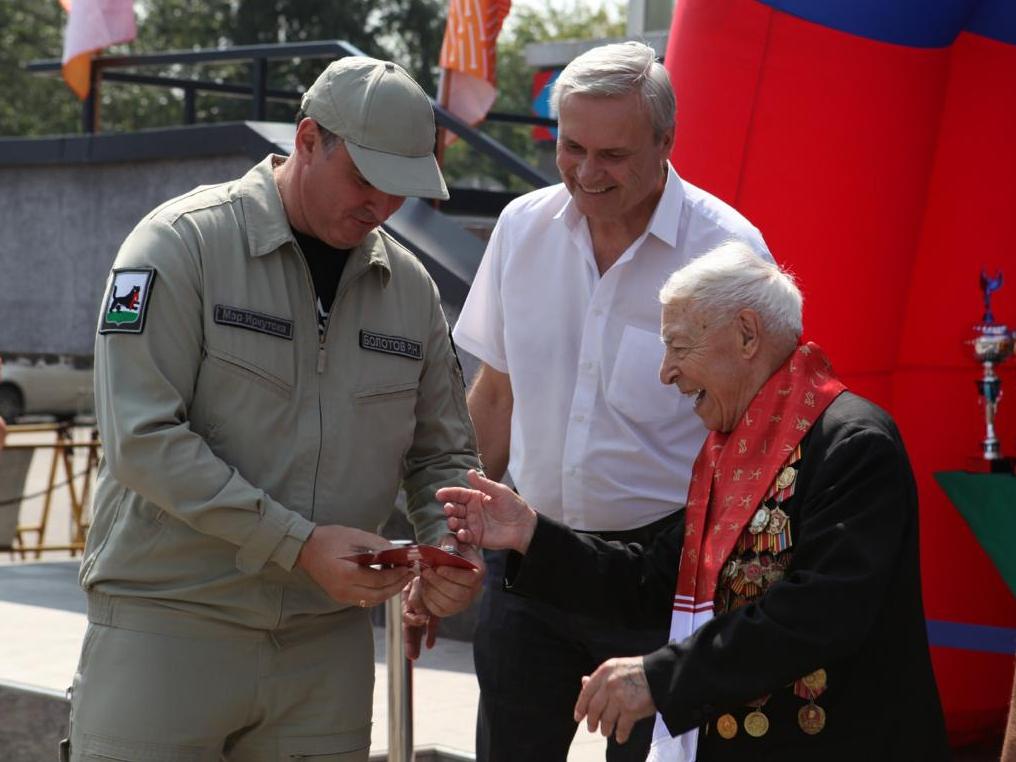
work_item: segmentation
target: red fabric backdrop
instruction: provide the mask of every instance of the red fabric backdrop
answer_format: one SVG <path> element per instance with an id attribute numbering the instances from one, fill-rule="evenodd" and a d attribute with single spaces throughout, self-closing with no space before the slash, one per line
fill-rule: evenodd
<path id="1" fill-rule="evenodd" d="M 761 229 L 776 258 L 796 273 L 804 290 L 806 336 L 822 345 L 848 386 L 890 410 L 899 424 L 912 459 L 920 490 L 924 595 L 928 620 L 1016 628 L 1016 603 L 962 519 L 932 480 L 933 471 L 963 468 L 978 451 L 984 423 L 974 383 L 980 372 L 964 343 L 982 312 L 978 274 L 1004 269 L 1009 280 L 993 301 L 996 319 L 1016 324 L 1016 239 L 1007 228 L 1016 207 L 1016 47 L 964 32 L 948 47 L 915 47 L 878 41 L 793 17 L 754 0 L 678 0 L 666 60 L 678 99 L 678 125 L 673 160 L 681 175 L 734 205 Z M 933 646 L 933 658 L 951 737 L 956 745 L 976 740 L 1001 728 L 1010 695 L 1013 655 Z M 999 425 L 1003 450 L 1016 455 L 1016 371 L 1005 367 Z"/>

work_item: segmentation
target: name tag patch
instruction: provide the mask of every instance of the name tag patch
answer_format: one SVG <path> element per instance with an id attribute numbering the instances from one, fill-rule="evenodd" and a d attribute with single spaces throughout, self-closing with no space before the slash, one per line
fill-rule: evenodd
<path id="1" fill-rule="evenodd" d="M 367 331 L 361 329 L 359 335 L 360 347 L 364 349 L 374 351 L 402 356 L 414 360 L 422 360 L 422 343 L 402 337 L 392 336 Z"/>
<path id="2" fill-rule="evenodd" d="M 218 304 L 214 306 L 213 319 L 217 324 L 241 328 L 282 338 L 292 341 L 293 333 L 293 321 L 282 318 L 276 317 L 253 311 Z"/>

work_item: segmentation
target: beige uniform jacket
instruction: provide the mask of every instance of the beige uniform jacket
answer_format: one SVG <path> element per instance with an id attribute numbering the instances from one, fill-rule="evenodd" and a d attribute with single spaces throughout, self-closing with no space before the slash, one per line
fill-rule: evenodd
<path id="1" fill-rule="evenodd" d="M 297 248 L 273 177 L 271 156 L 238 180 L 195 190 L 156 209 L 135 228 L 119 251 L 113 270 L 154 268 L 141 333 L 100 333 L 95 346 L 96 408 L 104 449 L 80 583 L 87 591 L 152 599 L 211 618 L 257 628 L 283 627 L 306 615 L 341 609 L 293 563 L 315 524 L 339 524 L 374 531 L 389 517 L 403 478 L 411 519 L 421 541 L 433 542 L 447 531 L 435 489 L 463 482 L 465 470 L 478 467 L 474 436 L 465 404 L 463 382 L 435 285 L 420 262 L 383 232 L 376 231 L 348 255 L 324 338 L 320 340 L 311 274 Z M 108 288 L 102 311 L 111 305 Z"/>

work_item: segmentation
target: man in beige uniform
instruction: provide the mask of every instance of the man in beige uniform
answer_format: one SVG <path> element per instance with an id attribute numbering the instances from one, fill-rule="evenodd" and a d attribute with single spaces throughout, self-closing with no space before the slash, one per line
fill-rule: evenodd
<path id="1" fill-rule="evenodd" d="M 363 568 L 341 557 L 388 544 L 373 532 L 387 519 L 402 481 L 419 540 L 437 543 L 446 530 L 434 493 L 440 486 L 461 483 L 466 469 L 478 466 L 462 381 L 435 286 L 420 262 L 377 227 L 410 195 L 448 198 L 433 155 L 434 117 L 427 95 L 399 66 L 371 59 L 347 58 L 330 65 L 304 97 L 292 156 L 270 156 L 237 181 L 195 190 L 163 205 L 147 216 L 127 238 L 116 259 L 102 307 L 96 344 L 96 407 L 105 450 L 80 582 L 88 594 L 89 624 L 72 693 L 70 758 L 130 760 L 366 760 L 369 748 L 374 664 L 368 608 L 398 593 L 413 576 L 407 570 Z M 432 614 L 447 615 L 465 607 L 480 588 L 482 574 L 445 568 L 421 585 L 425 605 Z M 310 245 L 347 258 L 327 317 L 318 321 L 322 292 L 308 256 Z"/>

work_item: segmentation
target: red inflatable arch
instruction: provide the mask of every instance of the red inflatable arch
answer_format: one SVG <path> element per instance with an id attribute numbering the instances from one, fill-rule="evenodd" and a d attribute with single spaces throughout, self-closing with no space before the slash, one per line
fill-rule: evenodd
<path id="1" fill-rule="evenodd" d="M 953 744 L 966 744 L 999 731 L 1008 706 L 1016 641 L 1016 601 L 960 516 L 932 479 L 934 471 L 962 469 L 978 451 L 984 427 L 974 382 L 980 372 L 964 343 L 982 313 L 979 272 L 1003 270 L 1008 281 L 992 301 L 996 319 L 1016 327 L 1016 236 L 1008 230 L 1016 208 L 1016 3 L 1000 0 L 677 0 L 666 60 L 679 102 L 674 162 L 683 176 L 732 203 L 761 229 L 777 259 L 795 272 L 805 290 L 805 334 L 825 347 L 847 385 L 893 412 L 909 449 L 920 489 L 924 596 L 935 668 Z M 1016 455 L 1016 360 L 1003 370 L 999 426 L 1003 450 Z"/>

